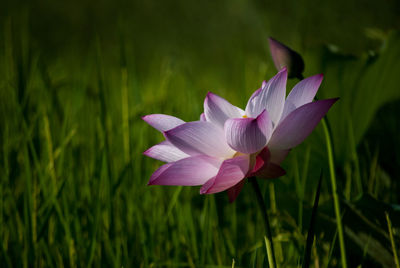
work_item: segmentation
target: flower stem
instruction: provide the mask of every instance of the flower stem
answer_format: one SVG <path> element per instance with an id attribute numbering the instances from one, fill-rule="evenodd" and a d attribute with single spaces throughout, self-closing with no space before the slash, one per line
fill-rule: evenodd
<path id="1" fill-rule="evenodd" d="M 270 268 L 274 268 L 278 266 L 276 266 L 276 262 L 273 244 L 272 235 L 270 227 L 269 220 L 264 200 L 258 183 L 255 177 L 250 177 L 249 180 L 254 190 L 257 200 L 260 209 L 263 216 L 266 234 L 264 238 L 265 238 L 265 242 L 267 250 L 268 259 L 269 265 Z"/>
<path id="2" fill-rule="evenodd" d="M 388 224 L 388 228 L 391 242 L 392 248 L 393 253 L 396 266 L 396 268 L 400 268 L 400 263 L 397 255 L 397 251 L 395 243 L 393 236 L 392 224 L 390 219 L 389 216 L 388 212 L 385 212 L 386 218 Z"/>
<path id="3" fill-rule="evenodd" d="M 347 268 L 346 252 L 345 247 L 344 236 L 342 222 L 341 218 L 339 198 L 337 192 L 337 186 L 335 173 L 334 160 L 331 137 L 329 128 L 327 123 L 327 119 L 323 117 L 322 121 L 322 125 L 324 130 L 326 141 L 327 150 L 328 156 L 329 166 L 331 181 L 332 192 L 334 201 L 334 207 L 336 219 L 338 233 L 339 241 L 341 256 L 342 267 Z"/>

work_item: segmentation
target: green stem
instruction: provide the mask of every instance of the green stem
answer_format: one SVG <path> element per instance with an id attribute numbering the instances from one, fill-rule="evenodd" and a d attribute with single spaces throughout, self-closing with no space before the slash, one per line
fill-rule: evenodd
<path id="1" fill-rule="evenodd" d="M 396 268 L 400 268 L 400 264 L 395 243 L 393 233 L 391 220 L 390 220 L 388 212 L 385 212 L 386 218 L 388 224 L 388 228 L 391 242 L 392 248 L 393 253 L 396 266 Z"/>
<path id="2" fill-rule="evenodd" d="M 342 267 L 347 268 L 346 253 L 345 246 L 343 229 L 340 210 L 339 198 L 337 192 L 337 186 L 335 173 L 333 152 L 330 131 L 329 131 L 326 118 L 322 118 L 322 125 L 325 133 L 327 150 L 328 155 L 329 167 L 331 182 L 332 191 L 334 202 L 334 207 L 335 213 L 338 232 L 340 248 L 341 256 Z"/>
<path id="3" fill-rule="evenodd" d="M 264 200 L 258 183 L 255 177 L 250 177 L 249 180 L 254 190 L 257 200 L 260 209 L 263 216 L 265 226 L 266 236 L 264 237 L 267 250 L 268 259 L 269 265 L 270 268 L 274 268 L 277 267 L 276 262 L 273 244 L 272 235 L 270 227 L 269 220 Z"/>

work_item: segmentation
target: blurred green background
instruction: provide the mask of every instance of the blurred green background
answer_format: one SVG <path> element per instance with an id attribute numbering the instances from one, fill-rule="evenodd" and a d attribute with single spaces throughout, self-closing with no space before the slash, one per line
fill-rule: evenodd
<path id="1" fill-rule="evenodd" d="M 317 98 L 341 97 L 328 114 L 333 137 L 338 187 L 342 211 L 349 267 L 394 267 L 394 258 L 384 211 L 388 212 L 393 225 L 396 245 L 399 249 L 400 153 L 400 120 L 400 90 L 397 79 L 400 73 L 400 2 L 395 0 L 379 1 L 246 1 L 242 0 L 202 1 L 91 1 L 87 0 L 57 1 L 2 1 L 0 13 L 0 267 L 74 267 L 97 266 L 132 267 L 231 267 L 234 258 L 236 267 L 260 267 L 267 265 L 263 237 L 263 224 L 251 190 L 247 184 L 234 204 L 229 204 L 225 193 L 208 196 L 199 195 L 199 187 L 146 187 L 151 174 L 161 163 L 143 156 L 142 152 L 162 139 L 162 135 L 141 121 L 141 116 L 152 113 L 171 114 L 188 121 L 199 119 L 206 91 L 212 91 L 243 108 L 251 93 L 276 73 L 269 52 L 267 37 L 271 36 L 298 51 L 305 60 L 305 76 L 323 72 L 325 77 Z M 314 267 L 341 266 L 324 136 L 320 125 L 305 142 L 291 152 L 283 164 L 288 173 L 283 178 L 260 182 L 270 213 L 278 261 L 282 267 L 292 267 L 301 263 L 317 181 L 321 170 L 324 174 L 312 263 Z M 288 84 L 289 89 L 299 81 L 292 80 Z"/>

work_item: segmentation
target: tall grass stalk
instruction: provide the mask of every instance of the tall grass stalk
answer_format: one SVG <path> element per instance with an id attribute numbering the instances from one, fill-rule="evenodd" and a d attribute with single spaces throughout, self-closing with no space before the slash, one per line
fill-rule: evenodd
<path id="1" fill-rule="evenodd" d="M 128 164 L 130 160 L 130 144 L 129 139 L 130 135 L 129 126 L 129 112 L 128 91 L 128 73 L 126 67 L 121 68 L 121 96 L 122 118 L 122 123 L 123 139 L 123 143 L 125 164 Z"/>
<path id="2" fill-rule="evenodd" d="M 395 243 L 393 235 L 392 224 L 388 213 L 386 212 L 385 211 L 386 218 L 388 225 L 388 229 L 390 237 L 392 249 L 396 266 L 396 268 L 400 268 L 400 264 Z"/>
<path id="3" fill-rule="evenodd" d="M 314 243 L 315 237 L 315 233 L 316 219 L 319 201 L 321 187 L 322 177 L 322 171 L 321 173 L 318 184 L 316 193 L 310 222 L 310 226 L 308 232 L 306 243 L 304 258 L 302 267 L 304 268 L 308 268 L 310 266 L 311 254 L 312 247 Z"/>
<path id="4" fill-rule="evenodd" d="M 277 213 L 276 199 L 275 188 L 274 183 L 270 182 L 268 186 L 269 186 L 269 192 L 271 207 L 271 211 L 273 215 L 276 215 Z M 280 264 L 284 262 L 284 259 L 282 245 L 280 238 L 279 240 L 277 240 L 275 244 L 276 248 L 276 254 L 277 264 L 279 268 Z"/>
<path id="5" fill-rule="evenodd" d="M 273 243 L 272 234 L 271 232 L 269 220 L 266 208 L 259 185 L 255 177 L 250 177 L 249 180 L 252 186 L 256 196 L 259 207 L 263 216 L 263 218 L 265 226 L 266 235 L 264 237 L 265 242 L 267 251 L 269 266 L 270 268 L 274 268 L 277 267 L 276 262 Z"/>
<path id="6" fill-rule="evenodd" d="M 335 172 L 334 159 L 330 131 L 329 131 L 326 118 L 322 118 L 322 124 L 324 131 L 326 142 L 328 157 L 332 191 L 334 202 L 334 207 L 337 227 L 339 239 L 342 267 L 347 268 L 346 253 L 344 237 L 340 209 L 339 198 L 337 192 L 337 186 Z"/>

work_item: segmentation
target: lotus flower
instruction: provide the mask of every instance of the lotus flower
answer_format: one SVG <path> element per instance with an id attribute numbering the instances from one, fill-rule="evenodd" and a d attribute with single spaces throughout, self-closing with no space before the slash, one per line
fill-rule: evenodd
<path id="1" fill-rule="evenodd" d="M 301 56 L 295 51 L 274 39 L 270 37 L 269 40 L 269 45 L 272 58 L 275 66 L 278 71 L 282 69 L 283 67 L 287 67 L 289 72 L 288 75 L 289 78 L 293 78 L 295 77 L 300 79 L 304 78 L 302 74 L 304 70 L 304 62 Z"/>
<path id="2" fill-rule="evenodd" d="M 144 115 L 143 120 L 164 134 L 166 140 L 148 149 L 144 154 L 155 159 L 167 162 L 153 173 L 148 184 L 153 185 L 166 185 L 201 186 L 200 194 L 211 194 L 227 190 L 230 202 L 233 202 L 240 192 L 247 177 L 271 178 L 281 176 L 286 173 L 280 166 L 290 149 L 301 143 L 312 131 L 337 99 L 327 99 L 313 102 L 314 97 L 322 81 L 323 75 L 312 76 L 303 80 L 296 85 L 285 100 L 286 91 L 287 71 L 284 67 L 280 72 L 267 82 L 263 82 L 262 87 L 253 93 L 244 110 L 233 105 L 221 97 L 210 92 L 206 96 L 204 104 L 204 112 L 200 117 L 200 121 L 187 122 L 172 116 L 160 114 Z"/>

